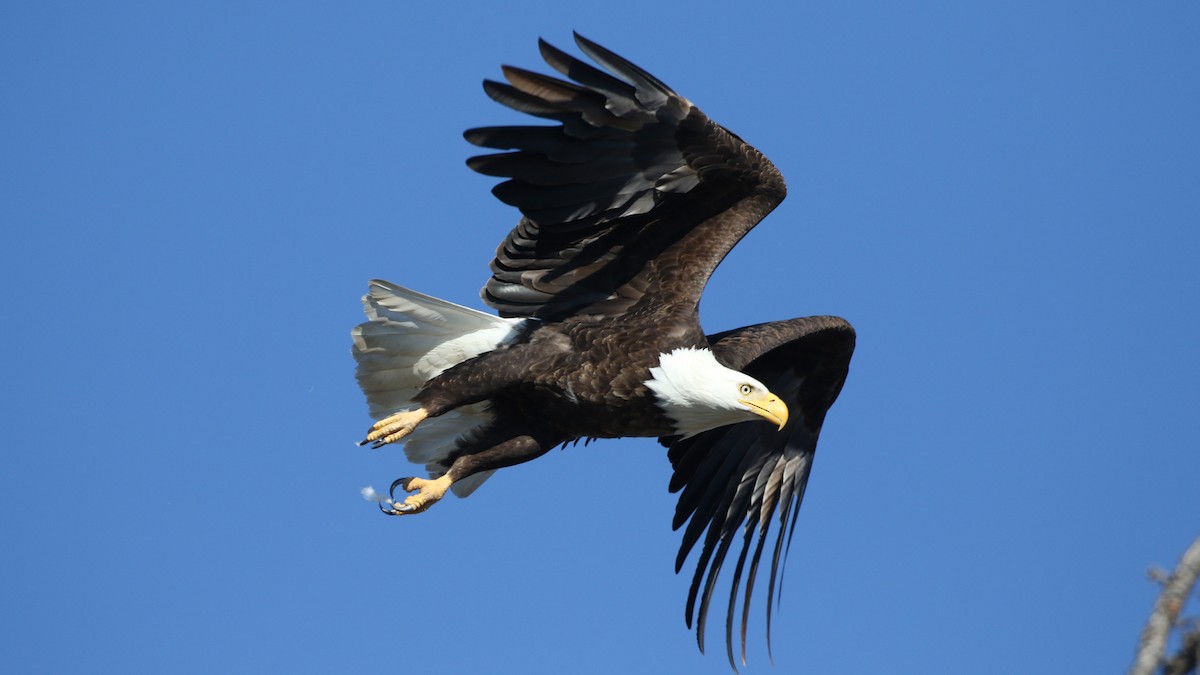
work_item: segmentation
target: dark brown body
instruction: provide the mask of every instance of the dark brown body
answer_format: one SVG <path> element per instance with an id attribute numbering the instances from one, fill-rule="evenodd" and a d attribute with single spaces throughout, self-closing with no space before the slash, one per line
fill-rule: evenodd
<path id="1" fill-rule="evenodd" d="M 678 349 L 707 347 L 707 340 L 695 320 L 678 319 L 672 331 L 654 323 L 624 325 L 615 331 L 610 321 L 599 317 L 581 316 L 554 323 L 526 322 L 529 331 L 517 341 L 454 366 L 429 382 L 415 399 L 432 417 L 469 403 L 487 402 L 502 428 L 488 429 L 480 437 L 459 443 L 459 456 L 488 449 L 480 444 L 494 440 L 495 434 L 528 435 L 552 446 L 580 438 L 659 437 L 674 434 L 673 424 L 655 402 L 653 394 L 645 385 L 661 354 Z"/>

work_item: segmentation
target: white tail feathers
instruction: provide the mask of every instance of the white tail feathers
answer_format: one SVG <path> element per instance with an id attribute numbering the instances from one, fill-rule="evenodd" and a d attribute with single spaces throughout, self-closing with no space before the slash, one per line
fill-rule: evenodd
<path id="1" fill-rule="evenodd" d="M 505 319 L 422 294 L 381 280 L 371 280 L 368 294 L 363 297 L 364 309 L 369 320 L 353 329 L 353 354 L 358 364 L 356 377 L 367 398 L 371 416 L 377 420 L 413 406 L 412 399 L 426 382 L 450 367 L 498 347 L 513 337 L 522 319 Z M 448 458 L 457 440 L 491 420 L 490 414 L 479 405 L 469 405 L 423 422 L 405 441 L 405 453 L 409 460 L 426 466 L 432 476 L 442 475 L 448 468 Z M 451 488 L 460 497 L 466 496 L 491 474 L 487 471 L 457 482 Z"/>

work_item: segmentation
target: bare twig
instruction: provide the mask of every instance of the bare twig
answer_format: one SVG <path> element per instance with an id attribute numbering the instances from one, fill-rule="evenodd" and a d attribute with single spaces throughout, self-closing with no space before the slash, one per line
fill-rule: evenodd
<path id="1" fill-rule="evenodd" d="M 1128 675 L 1152 675 L 1163 661 L 1167 640 L 1200 574 L 1200 538 L 1197 538 L 1183 555 L 1175 570 L 1167 579 L 1141 637 L 1138 652 Z M 1185 642 L 1185 646 L 1177 657 L 1187 655 L 1188 640 L 1196 636 L 1194 632 Z"/>

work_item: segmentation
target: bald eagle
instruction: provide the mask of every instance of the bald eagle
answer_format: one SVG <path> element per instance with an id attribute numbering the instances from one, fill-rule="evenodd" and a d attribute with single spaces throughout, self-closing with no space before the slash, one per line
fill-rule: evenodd
<path id="1" fill-rule="evenodd" d="M 741 597 L 741 661 L 745 663 L 747 610 L 772 520 L 779 520 L 771 552 L 766 612 L 768 647 L 773 600 L 781 579 L 780 568 L 808 480 L 820 428 L 847 375 L 856 335 L 845 319 L 828 316 L 797 318 L 705 335 L 697 308 L 710 274 L 733 246 L 785 198 L 785 181 L 765 157 L 645 70 L 576 33 L 576 43 L 603 71 L 539 40 L 541 56 L 568 81 L 509 66 L 501 68 L 507 82 L 484 81 L 484 90 L 498 103 L 557 124 L 474 128 L 464 133 L 469 143 L 500 151 L 468 159 L 470 169 L 505 179 L 492 190 L 500 200 L 519 209 L 523 217 L 498 247 L 481 299 L 500 315 L 483 313 L 375 279 L 363 300 L 368 320 L 352 330 L 358 378 L 376 422 L 360 445 L 404 442 L 407 459 L 427 467 L 429 478 L 399 478 L 379 507 L 389 515 L 421 514 L 450 491 L 465 497 L 496 470 L 535 459 L 555 447 L 581 439 L 657 436 L 665 447 L 674 472 L 668 489 L 680 493 L 673 526 L 684 529 L 675 571 L 702 540 L 684 617 L 704 650 L 705 622 L 719 572 L 731 547 L 740 542 L 726 614 L 726 648 L 732 665 L 735 610 Z"/>

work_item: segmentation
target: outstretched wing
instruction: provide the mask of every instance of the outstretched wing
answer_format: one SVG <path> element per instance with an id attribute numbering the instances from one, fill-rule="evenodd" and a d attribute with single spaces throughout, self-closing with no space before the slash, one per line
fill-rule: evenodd
<path id="1" fill-rule="evenodd" d="M 492 190 L 499 199 L 520 209 L 524 217 L 498 248 L 482 298 L 503 315 L 555 319 L 579 313 L 617 315 L 640 302 L 696 304 L 711 272 L 734 245 L 785 197 L 784 181 L 772 164 L 756 150 L 705 116 L 694 105 L 638 66 L 576 34 L 578 48 L 610 72 L 601 71 L 540 40 L 540 52 L 548 64 L 573 82 L 507 66 L 502 69 L 508 84 L 485 80 L 484 87 L 490 97 L 515 110 L 559 122 L 558 126 L 491 127 L 468 130 L 464 137 L 474 145 L 512 151 L 472 157 L 467 165 L 483 174 L 508 178 Z"/>
<path id="2" fill-rule="evenodd" d="M 821 424 L 844 384 L 855 343 L 855 332 L 845 320 L 834 317 L 810 317 L 747 327 L 708 337 L 716 358 L 728 367 L 738 369 L 758 379 L 789 405 L 790 419 L 782 432 L 760 422 L 746 422 L 716 429 L 685 439 L 665 439 L 674 471 L 669 490 L 680 494 L 673 526 L 677 529 L 687 524 L 675 566 L 678 573 L 695 544 L 704 536 L 687 604 L 686 617 L 689 628 L 695 616 L 698 641 L 703 652 L 707 611 L 722 564 L 741 527 L 741 550 L 734 570 L 727 612 L 726 639 L 730 664 L 734 664 L 732 633 L 740 582 L 749 555 L 741 621 L 741 657 L 745 664 L 745 642 L 748 611 L 755 579 L 773 517 L 778 513 L 779 526 L 771 558 L 766 624 L 769 651 L 771 610 L 776 592 L 782 582 L 781 567 L 809 476 Z"/>

